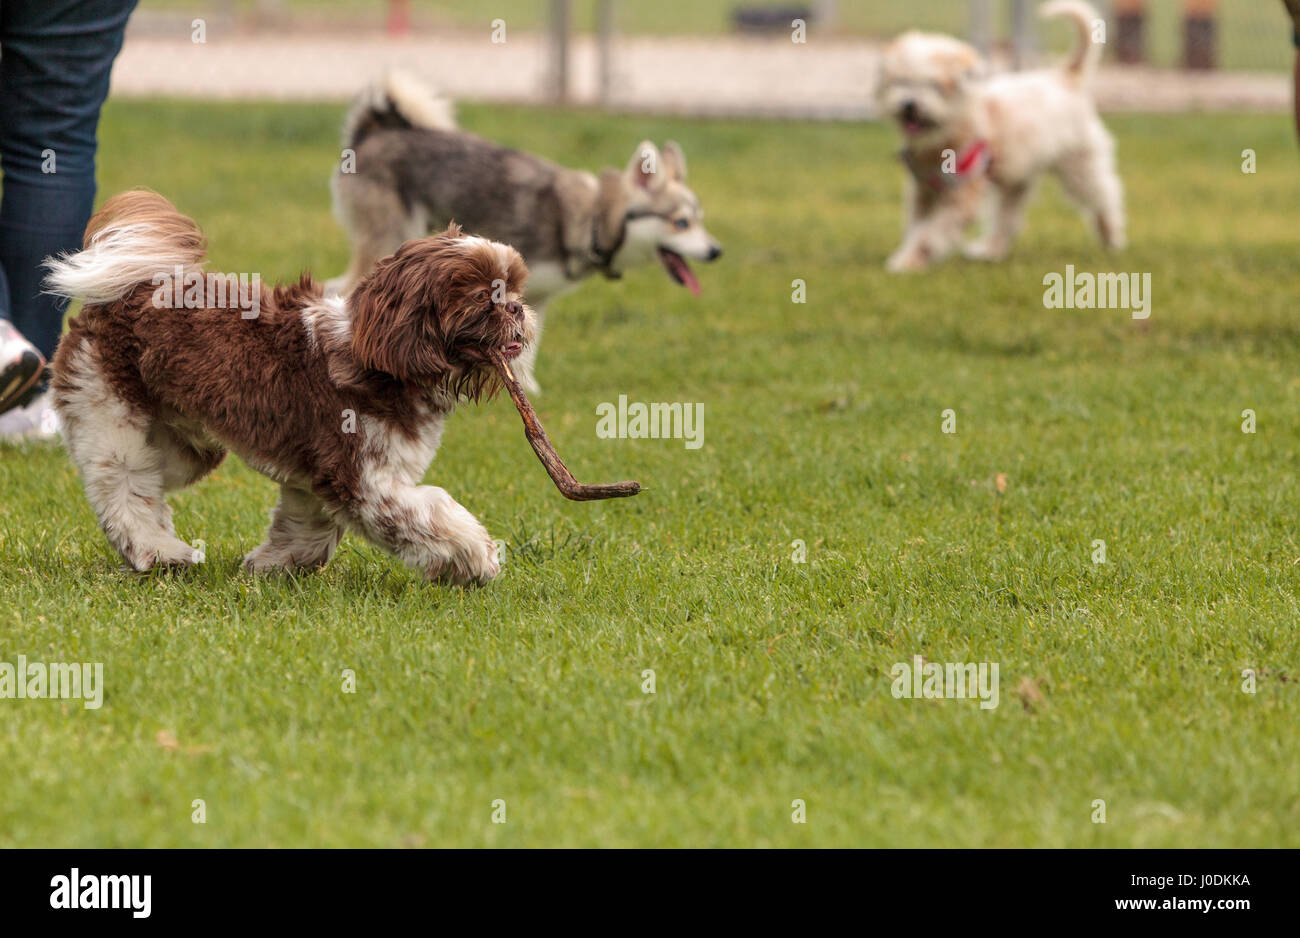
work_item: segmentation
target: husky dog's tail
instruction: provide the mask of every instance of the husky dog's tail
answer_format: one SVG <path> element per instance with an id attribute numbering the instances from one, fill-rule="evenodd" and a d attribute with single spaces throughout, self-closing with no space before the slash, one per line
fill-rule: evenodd
<path id="1" fill-rule="evenodd" d="M 366 88 L 354 99 L 343 123 L 342 143 L 345 148 L 355 149 L 366 137 L 378 130 L 420 128 L 453 131 L 456 127 L 453 102 L 440 96 L 413 75 L 399 71 L 390 71 L 381 81 Z"/>
<path id="2" fill-rule="evenodd" d="M 178 266 L 187 270 L 202 266 L 206 256 L 206 241 L 200 229 L 190 218 L 178 212 L 166 198 L 148 189 L 135 189 L 114 196 L 93 216 L 87 226 L 81 251 L 47 259 L 45 265 L 49 271 L 44 283 L 48 293 L 72 299 L 81 299 L 86 305 L 111 303 L 128 295 L 139 285 L 153 283 L 158 275 L 171 275 Z"/>
<path id="3" fill-rule="evenodd" d="M 1075 24 L 1077 32 L 1076 44 L 1069 57 L 1062 65 L 1068 75 L 1085 82 L 1092 77 L 1102 53 L 1103 45 L 1093 38 L 1095 24 L 1102 21 L 1099 15 L 1091 5 L 1081 0 L 1053 0 L 1040 8 L 1040 15 L 1045 18 L 1065 17 Z"/>

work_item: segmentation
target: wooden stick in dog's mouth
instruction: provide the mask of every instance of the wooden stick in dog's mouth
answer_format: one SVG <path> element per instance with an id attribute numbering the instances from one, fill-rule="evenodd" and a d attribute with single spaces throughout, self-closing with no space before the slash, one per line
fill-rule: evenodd
<path id="1" fill-rule="evenodd" d="M 632 496 L 642 491 L 638 481 L 626 481 L 609 484 L 584 484 L 577 481 L 559 457 L 506 359 L 495 350 L 488 356 L 498 371 L 523 421 L 526 436 L 531 446 L 556 486 L 565 497 L 577 501 L 596 500 Z"/>

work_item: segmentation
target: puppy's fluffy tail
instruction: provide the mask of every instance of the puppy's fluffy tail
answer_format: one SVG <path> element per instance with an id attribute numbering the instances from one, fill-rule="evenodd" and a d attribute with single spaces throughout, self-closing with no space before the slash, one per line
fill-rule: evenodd
<path id="1" fill-rule="evenodd" d="M 391 71 L 381 81 L 366 88 L 355 98 L 344 120 L 342 142 L 344 147 L 354 149 L 368 136 L 378 130 L 416 128 L 443 130 L 456 130 L 454 107 L 451 101 L 440 96 L 415 76 L 401 71 Z"/>
<path id="2" fill-rule="evenodd" d="M 1040 15 L 1045 18 L 1067 17 L 1075 24 L 1077 32 L 1076 45 L 1063 66 L 1068 75 L 1086 82 L 1094 73 L 1102 52 L 1102 44 L 1093 40 L 1094 25 L 1102 20 L 1099 15 L 1091 5 L 1081 0 L 1053 0 L 1040 8 Z"/>
<path id="3" fill-rule="evenodd" d="M 178 212 L 170 201 L 152 190 L 136 189 L 113 196 L 87 224 L 82 251 L 47 259 L 45 265 L 49 271 L 45 281 L 45 289 L 54 295 L 81 300 L 87 305 L 109 303 L 127 296 L 139 285 L 154 282 L 159 275 L 171 276 L 177 266 L 187 269 L 201 267 L 206 255 L 206 241 L 200 229 L 190 218 Z"/>

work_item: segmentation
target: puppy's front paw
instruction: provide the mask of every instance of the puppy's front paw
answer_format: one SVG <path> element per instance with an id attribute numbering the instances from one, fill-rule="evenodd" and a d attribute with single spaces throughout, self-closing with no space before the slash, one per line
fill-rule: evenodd
<path id="1" fill-rule="evenodd" d="M 899 248 L 887 261 L 885 266 L 888 271 L 894 273 L 922 271 L 927 265 L 926 259 L 923 252 L 910 248 Z"/>
<path id="2" fill-rule="evenodd" d="M 123 556 L 136 572 L 146 572 L 156 568 L 178 570 L 197 564 L 203 563 L 205 559 L 202 543 L 197 547 L 174 538 L 163 541 L 145 544 L 127 544 L 122 550 Z"/>
<path id="3" fill-rule="evenodd" d="M 991 262 L 1001 261 L 1006 257 L 1007 251 L 1000 246 L 986 239 L 981 239 L 963 246 L 963 253 L 966 258 L 974 261 Z"/>
<path id="4" fill-rule="evenodd" d="M 300 550 L 297 555 L 288 547 L 264 543 L 244 556 L 241 567 L 245 572 L 262 575 L 290 574 L 318 570 L 328 562 L 331 553 L 324 551 L 313 552 Z"/>
<path id="5" fill-rule="evenodd" d="M 495 579 L 500 570 L 497 545 L 483 529 L 477 538 L 473 539 L 448 560 L 440 564 L 431 566 L 426 573 L 430 580 L 439 584 L 462 587 L 471 586 L 483 586 Z"/>

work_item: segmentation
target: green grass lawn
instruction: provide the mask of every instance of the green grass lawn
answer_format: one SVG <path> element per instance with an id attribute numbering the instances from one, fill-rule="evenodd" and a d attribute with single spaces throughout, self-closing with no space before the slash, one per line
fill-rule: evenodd
<path id="1" fill-rule="evenodd" d="M 1115 259 L 1098 248 L 1052 182 L 1041 191 L 1013 260 L 994 267 L 955 261 L 929 275 L 899 279 L 881 268 L 897 237 L 901 176 L 884 126 L 697 121 L 466 106 L 465 126 L 577 166 L 621 162 L 640 137 L 680 139 L 725 258 L 699 270 L 705 293 L 697 300 L 652 268 L 613 284 L 592 281 L 553 307 L 541 356 L 541 415 L 568 464 L 587 482 L 637 477 L 649 490 L 634 500 L 579 505 L 561 499 L 530 451 L 507 399 L 457 413 L 427 481 L 445 486 L 511 546 L 501 578 L 482 591 L 431 588 L 387 556 L 351 536 L 324 573 L 297 579 L 254 579 L 237 563 L 261 538 L 275 487 L 235 459 L 174 501 L 180 536 L 206 541 L 208 563 L 185 574 L 125 574 L 96 526 L 67 458 L 55 445 L 0 450 L 0 660 L 103 661 L 107 691 L 98 712 L 71 701 L 0 701 L 0 846 L 635 846 L 1300 846 L 1300 545 L 1296 538 L 1300 175 L 1288 120 L 1281 116 L 1115 117 L 1134 245 Z M 341 271 L 348 250 L 327 203 L 340 107 L 115 101 L 102 120 L 101 197 L 135 184 L 157 187 L 207 228 L 215 270 L 260 271 L 267 279 Z M 1149 330 L 1121 311 L 1045 310 L 1042 277 L 1066 266 L 1152 273 Z M 888 669 L 917 653 L 935 662 L 999 662 L 1001 706 L 983 711 L 971 700 L 895 700 Z M 705 442 L 597 439 L 595 407 L 622 394 L 639 401 L 704 402 Z M 1245 147 L 1258 151 L 1259 173 L 1239 171 Z M 807 282 L 807 304 L 791 303 L 792 280 Z M 1258 413 L 1258 433 L 1240 431 L 1245 408 Z M 807 824 L 790 822 L 794 799 L 807 803 Z M 356 671 L 356 694 L 341 693 L 343 669 Z M 1256 695 L 1240 689 L 1246 668 L 1258 672 Z M 1092 824 L 1094 799 L 1106 801 L 1107 824 Z M 1107 541 L 1107 563 L 1091 562 L 1095 539 Z M 194 800 L 206 802 L 207 824 L 191 823 Z M 495 799 L 505 800 L 507 824 L 491 823 Z M 957 433 L 940 432 L 947 408 L 957 412 Z M 644 670 L 654 669 L 657 693 L 642 693 Z"/>

